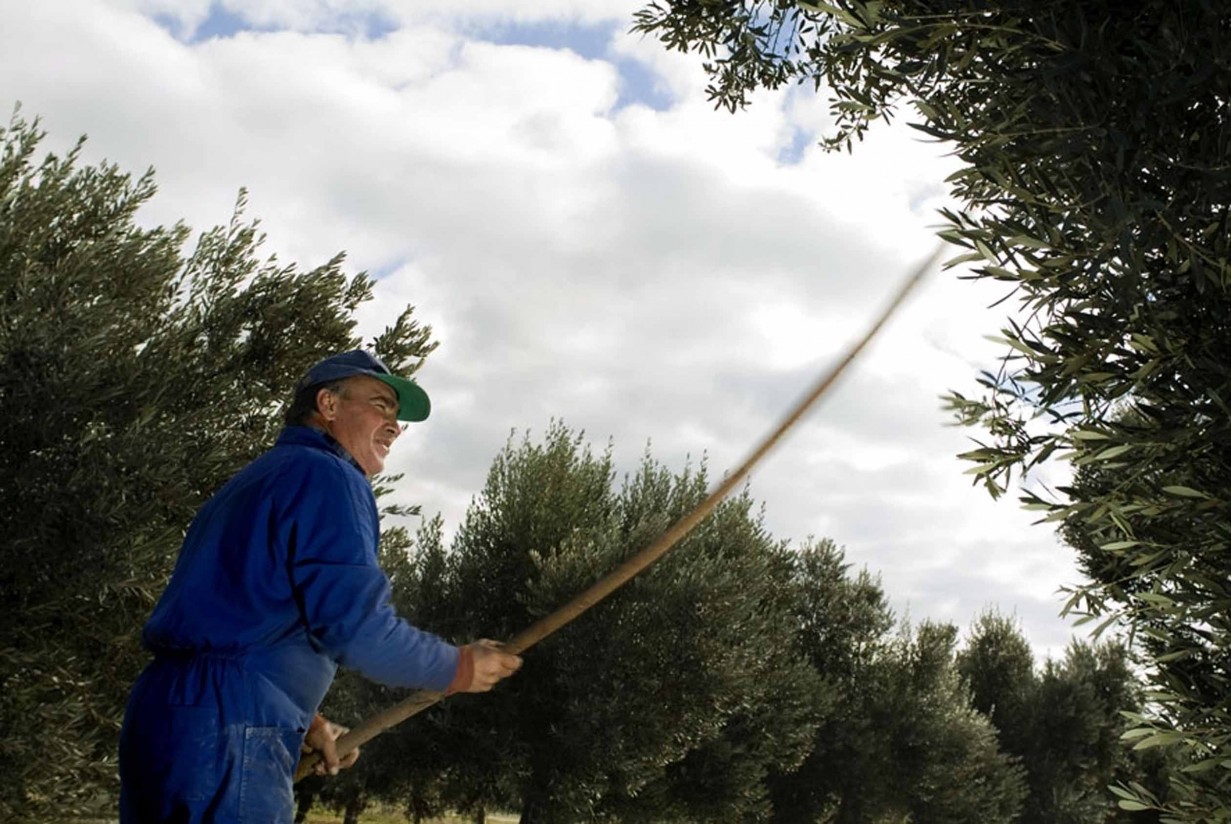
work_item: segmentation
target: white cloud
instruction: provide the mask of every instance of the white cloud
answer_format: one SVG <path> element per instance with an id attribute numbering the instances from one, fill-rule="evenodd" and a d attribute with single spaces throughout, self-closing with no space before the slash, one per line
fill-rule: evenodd
<path id="1" fill-rule="evenodd" d="M 908 269 L 930 251 L 949 160 L 906 128 L 876 129 L 853 155 L 827 154 L 811 145 L 829 116 L 817 100 L 794 90 L 762 95 L 738 116 L 712 110 L 696 60 L 663 51 L 656 42 L 623 34 L 636 3 L 558 1 L 529 4 L 466 2 L 232 4 L 230 11 L 280 31 L 183 42 L 209 16 L 208 4 L 113 2 L 0 7 L 0 100 L 23 100 L 62 145 L 89 131 L 88 158 L 107 157 L 136 170 L 155 164 L 162 192 L 146 218 L 163 222 L 183 217 L 199 229 L 224 220 L 242 184 L 279 257 L 313 265 L 346 248 L 353 266 L 385 273 L 361 323 L 373 335 L 409 301 L 444 343 L 419 376 L 434 398 L 435 416 L 401 440 L 390 467 L 408 472 L 399 495 L 445 515 L 453 529 L 512 427 L 541 432 L 555 415 L 602 444 L 612 436 L 621 467 L 633 468 L 650 439 L 655 456 L 677 467 L 706 453 L 715 476 L 732 466 L 863 329 Z M 965 433 L 945 427 L 937 396 L 949 388 L 967 388 L 998 351 L 981 336 L 998 328 L 1001 311 L 984 309 L 998 293 L 936 273 L 823 403 L 753 476 L 752 495 L 767 502 L 768 525 L 781 537 L 829 536 L 846 546 L 851 561 L 883 573 L 886 590 L 902 611 L 965 623 L 991 602 L 1018 613 L 1035 644 L 1056 652 L 1067 638 L 1053 590 L 1075 578 L 1071 556 L 1011 502 L 993 503 L 960 472 Z M 586 58 L 567 50 L 487 43 L 466 33 L 498 21 L 604 24 L 616 19 L 607 59 Z M 637 61 L 658 76 L 674 104 L 665 111 L 619 101 L 621 61 Z M 340 15 L 372 11 L 402 26 L 375 39 L 338 32 Z M 797 164 L 781 160 L 802 129 L 810 135 Z M 170 31 L 139 12 L 179 16 Z"/>
<path id="2" fill-rule="evenodd" d="M 531 3 L 511 3 L 500 0 L 387 0 L 383 5 L 389 14 L 409 23 L 426 20 L 451 20 L 461 27 L 482 23 L 505 21 L 528 23 L 549 21 L 579 24 L 593 24 L 627 20 L 632 14 L 628 0 L 537 0 Z"/>

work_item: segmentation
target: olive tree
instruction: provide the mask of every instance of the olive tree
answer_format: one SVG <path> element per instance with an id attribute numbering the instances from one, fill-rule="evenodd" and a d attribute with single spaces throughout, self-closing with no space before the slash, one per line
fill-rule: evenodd
<path id="1" fill-rule="evenodd" d="M 198 506 L 245 462 L 272 444 L 281 422 L 281 409 L 299 375 L 321 356 L 358 345 L 353 312 L 373 295 L 370 279 L 343 273 L 341 256 L 306 271 L 259 255 L 263 237 L 255 223 L 243 220 L 243 196 L 230 222 L 192 238 L 186 225 L 143 227 L 138 210 L 156 194 L 152 171 L 135 177 L 108 163 L 85 165 L 77 148 L 62 156 L 37 157 L 43 132 L 17 116 L 0 133 L 0 399 L 6 411 L 0 425 L 0 576 L 0 719 L 1 819 L 45 816 L 49 804 L 58 812 L 113 806 L 116 740 L 127 689 L 147 657 L 138 644 L 141 627 L 169 575 L 183 533 Z M 430 329 L 417 325 L 409 308 L 373 342 L 394 367 L 411 372 L 431 350 Z"/>
<path id="2" fill-rule="evenodd" d="M 454 809 L 480 814 L 484 809 L 516 809 L 524 822 L 595 820 L 733 820 L 764 817 L 768 806 L 767 774 L 795 767 L 810 747 L 820 680 L 794 649 L 792 560 L 788 549 L 766 532 L 748 495 L 727 500 L 654 567 L 527 653 L 522 671 L 486 697 L 458 696 L 398 732 L 406 752 L 417 746 L 440 754 L 435 766 L 443 775 L 436 797 Z M 512 442 L 494 459 L 486 484 L 469 509 L 444 560 L 446 582 L 428 612 L 440 618 L 435 626 L 454 637 L 509 637 L 570 599 L 656 536 L 705 497 L 705 470 L 668 471 L 649 456 L 634 474 L 617 484 L 609 452 L 597 453 L 565 425 L 556 422 L 539 441 Z"/>
<path id="3" fill-rule="evenodd" d="M 946 143 L 962 165 L 948 180 L 955 202 L 942 233 L 978 277 L 1002 282 L 1018 304 L 1002 333 L 1006 353 L 1000 369 L 982 376 L 977 396 L 949 395 L 957 418 L 984 431 L 983 442 L 965 455 L 994 496 L 1043 462 L 1065 460 L 1103 473 L 1047 494 L 1026 494 L 1026 504 L 1081 542 L 1093 580 L 1073 591 L 1065 609 L 1092 621 L 1124 623 L 1151 679 L 1151 707 L 1137 719 L 1136 747 L 1173 747 L 1188 764 L 1173 776 L 1167 814 L 1177 821 L 1231 821 L 1231 779 L 1226 752 L 1231 743 L 1231 593 L 1228 589 L 1231 506 L 1231 194 L 1231 6 L 1207 0 L 828 0 L 656 0 L 637 13 L 635 29 L 658 36 L 667 47 L 703 54 L 715 103 L 737 110 L 752 90 L 805 82 L 829 97 L 836 126 L 827 145 L 848 148 L 877 120 L 906 112 L 920 132 Z M 1143 787 L 1121 787 L 1124 807 L 1159 807 L 1161 801 Z"/>

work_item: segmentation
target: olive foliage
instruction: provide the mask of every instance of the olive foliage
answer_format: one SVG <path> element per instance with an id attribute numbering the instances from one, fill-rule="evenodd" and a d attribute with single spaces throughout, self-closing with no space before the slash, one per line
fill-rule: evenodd
<path id="1" fill-rule="evenodd" d="M 79 145 L 66 155 L 38 157 L 43 132 L 17 115 L 0 133 L 0 401 L 6 410 L 0 430 L 0 611 L 0 814 L 4 820 L 91 809 L 114 809 L 116 741 L 127 689 L 147 658 L 139 645 L 139 631 L 169 574 L 183 533 L 199 505 L 244 463 L 272 444 L 281 423 L 280 413 L 298 377 L 318 358 L 356 345 L 355 308 L 372 297 L 372 283 L 363 275 L 344 275 L 340 256 L 308 271 L 259 256 L 263 238 L 256 224 L 242 219 L 243 195 L 231 221 L 191 239 L 186 225 L 143 227 L 138 211 L 156 193 L 152 171 L 136 178 L 109 163 L 85 164 Z M 435 345 L 407 310 L 373 342 L 393 367 L 412 372 Z"/>
<path id="2" fill-rule="evenodd" d="M 973 706 L 993 723 L 1002 750 L 1018 764 L 1026 781 L 1027 789 L 1019 824 L 1062 824 L 1066 822 L 1148 822 L 1160 820 L 1156 810 L 1130 811 L 1117 808 L 1116 796 L 1106 792 L 1110 785 L 1136 783 L 1165 798 L 1167 763 L 1158 750 L 1132 751 L 1124 747 L 1119 738 L 1133 725 L 1127 716 L 1141 711 L 1144 698 L 1123 646 L 1115 642 L 1093 643 L 1073 641 L 1061 660 L 1048 660 L 1036 668 L 1032 652 L 1014 621 L 990 611 L 975 621 L 967 643 L 957 656 L 958 670 L 969 686 Z"/>
<path id="3" fill-rule="evenodd" d="M 908 110 L 915 128 L 947 145 L 962 165 L 948 180 L 955 202 L 942 233 L 978 277 L 1001 282 L 1018 306 L 1002 333 L 1006 353 L 999 371 L 983 375 L 978 396 L 949 395 L 957 419 L 984 431 L 984 442 L 964 455 L 994 496 L 1043 462 L 1065 460 L 1077 468 L 1077 482 L 1049 493 L 1027 494 L 1026 503 L 1078 544 L 1092 581 L 1072 592 L 1065 610 L 1084 619 L 1124 623 L 1151 679 L 1151 705 L 1132 734 L 1138 748 L 1174 747 L 1187 764 L 1173 775 L 1167 815 L 1177 821 L 1231 821 L 1231 706 L 1231 560 L 1231 165 L 1231 5 L 1209 0 L 829 0 L 656 0 L 638 12 L 635 28 L 674 48 L 703 54 L 715 103 L 735 110 L 753 90 L 804 82 L 827 94 L 836 126 L 826 145 L 848 148 L 876 121 Z M 1161 807 L 1161 799 L 1141 786 L 1119 788 L 1125 808 Z"/>
<path id="4" fill-rule="evenodd" d="M 852 575 L 840 549 L 825 539 L 791 547 L 767 534 L 747 492 L 725 502 L 654 567 L 527 653 L 522 671 L 488 696 L 458 696 L 391 733 L 379 756 L 397 763 L 391 781 L 375 778 L 366 786 L 421 817 L 452 809 L 479 816 L 486 810 L 516 810 L 524 821 L 864 821 L 1012 822 L 1025 791 L 1021 772 L 998 747 L 994 726 L 973 708 L 956 666 L 954 627 L 929 624 L 900 632 L 878 583 L 867 571 Z M 511 441 L 497 459 L 446 553 L 438 520 L 421 530 L 404 589 L 416 619 L 461 641 L 475 636 L 508 637 L 564 603 L 663 531 L 705 497 L 705 468 L 670 472 L 648 454 L 634 473 L 617 483 L 609 451 L 597 453 L 578 434 L 557 422 L 538 440 Z"/>
<path id="5" fill-rule="evenodd" d="M 453 699 L 445 729 L 455 756 L 443 795 L 462 809 L 490 807 L 518 809 L 524 822 L 591 820 L 730 820 L 763 818 L 769 804 L 763 778 L 772 769 L 792 769 L 808 747 L 819 680 L 806 662 L 792 654 L 791 561 L 787 548 L 766 533 L 747 495 L 725 501 L 660 562 L 608 599 L 528 652 L 523 670 L 489 697 Z M 448 555 L 447 591 L 453 610 L 450 630 L 459 637 L 508 637 L 569 600 L 694 507 L 705 496 L 705 471 L 670 472 L 648 457 L 636 473 L 617 486 L 609 454 L 595 454 L 577 434 L 558 422 L 550 427 L 541 442 L 511 443 L 494 461 L 484 489 L 471 506 Z"/>

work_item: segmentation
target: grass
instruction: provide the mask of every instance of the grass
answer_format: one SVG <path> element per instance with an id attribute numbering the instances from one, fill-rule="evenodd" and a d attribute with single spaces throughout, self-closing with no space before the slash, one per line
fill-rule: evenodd
<path id="1" fill-rule="evenodd" d="M 410 820 L 403 815 L 399 810 L 378 805 L 371 805 L 359 817 L 360 824 L 409 824 Z M 342 824 L 343 814 L 317 808 L 310 811 L 305 824 Z M 424 819 L 423 824 L 471 824 L 473 818 L 447 815 L 439 818 Z M 490 824 L 516 824 L 520 818 L 514 814 L 488 812 L 486 820 Z"/>
<path id="2" fill-rule="evenodd" d="M 410 819 L 406 818 L 398 809 L 373 804 L 360 815 L 360 824 L 410 824 Z M 341 824 L 344 816 L 321 809 L 313 809 L 308 816 L 305 824 Z M 439 818 L 426 819 L 422 824 L 471 824 L 473 818 L 447 815 Z M 45 824 L 116 824 L 115 819 L 91 819 L 72 818 L 43 823 Z M 518 815 L 502 813 L 487 813 L 487 824 L 516 824 L 519 820 Z"/>

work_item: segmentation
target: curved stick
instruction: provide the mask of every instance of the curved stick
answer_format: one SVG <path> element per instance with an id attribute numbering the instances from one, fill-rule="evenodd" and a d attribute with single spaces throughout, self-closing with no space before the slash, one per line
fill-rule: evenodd
<path id="1" fill-rule="evenodd" d="M 671 526 L 654 542 L 622 563 L 596 583 L 556 611 L 542 618 L 504 644 L 502 649 L 514 654 L 521 653 L 566 625 L 629 581 L 656 561 L 698 525 L 747 475 L 753 467 L 828 390 L 895 312 L 907 295 L 931 268 L 943 250 L 943 243 L 906 280 L 875 322 L 841 360 L 829 370 L 752 452 L 737 469 L 716 486 L 701 503 Z M 337 753 L 341 756 L 443 699 L 443 693 L 419 690 L 402 701 L 368 718 L 337 740 Z M 310 774 L 321 757 L 314 753 L 301 758 L 295 777 L 296 782 Z"/>

